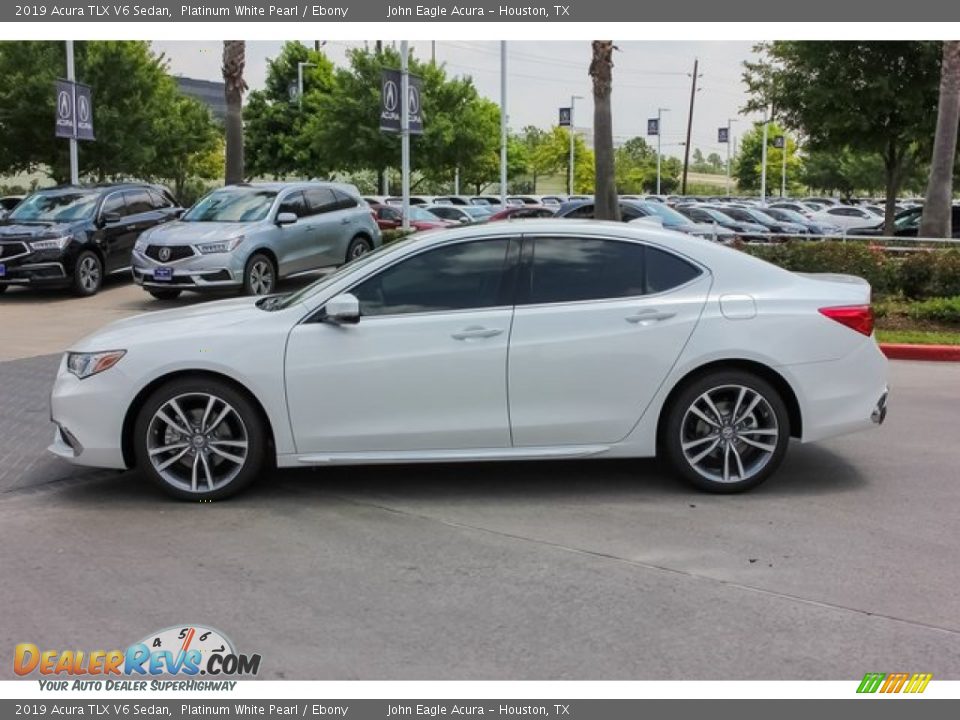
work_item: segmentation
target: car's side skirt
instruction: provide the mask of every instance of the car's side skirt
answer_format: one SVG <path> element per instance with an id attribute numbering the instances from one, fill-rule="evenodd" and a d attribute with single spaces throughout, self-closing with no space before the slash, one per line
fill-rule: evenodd
<path id="1" fill-rule="evenodd" d="M 279 467 L 294 467 L 306 465 L 329 465 L 340 464 L 344 465 L 446 462 L 465 462 L 503 460 L 569 459 L 592 457 L 606 452 L 612 449 L 607 445 L 572 445 L 570 446 L 503 448 L 477 448 L 457 450 L 370 451 L 364 452 L 314 453 L 309 454 L 283 455 L 278 456 L 277 463 Z"/>

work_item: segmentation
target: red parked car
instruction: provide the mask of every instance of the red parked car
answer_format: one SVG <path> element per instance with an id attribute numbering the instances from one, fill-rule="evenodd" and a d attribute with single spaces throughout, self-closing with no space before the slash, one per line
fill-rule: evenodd
<path id="1" fill-rule="evenodd" d="M 493 221 L 532 218 L 546 218 L 553 217 L 557 206 L 551 207 L 543 205 L 521 205 L 517 206 L 509 206 L 497 212 L 490 216 L 489 221 Z"/>
<path id="2" fill-rule="evenodd" d="M 370 208 L 378 227 L 382 230 L 392 230 L 399 229 L 402 224 L 402 208 L 397 206 L 371 203 Z M 410 227 L 417 231 L 445 228 L 457 225 L 457 223 L 446 221 L 419 207 L 411 205 L 409 212 Z"/>

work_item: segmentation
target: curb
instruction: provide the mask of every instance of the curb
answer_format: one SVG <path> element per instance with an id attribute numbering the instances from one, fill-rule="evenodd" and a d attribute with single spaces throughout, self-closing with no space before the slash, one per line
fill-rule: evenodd
<path id="1" fill-rule="evenodd" d="M 897 360 L 960 362 L 960 345 L 928 345 L 906 344 L 880 343 L 880 349 L 888 359 Z"/>

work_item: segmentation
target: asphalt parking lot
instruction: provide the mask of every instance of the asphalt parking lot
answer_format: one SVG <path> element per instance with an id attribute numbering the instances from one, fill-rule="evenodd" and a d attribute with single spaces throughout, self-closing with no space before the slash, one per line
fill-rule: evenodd
<path id="1" fill-rule="evenodd" d="M 250 492 L 220 504 L 173 502 L 134 474 L 76 469 L 44 454 L 52 432 L 47 417 L 47 396 L 58 358 L 50 344 L 67 344 L 78 327 L 66 298 L 16 298 L 13 291 L 0 300 L 0 319 L 22 324 L 20 334 L 5 333 L 0 374 L 0 607 L 0 648 L 28 641 L 49 648 L 122 648 L 159 628 L 186 623 L 208 624 L 227 633 L 241 652 L 262 654 L 261 678 L 276 679 L 859 679 L 867 671 L 931 672 L 939 679 L 960 679 L 960 563 L 960 476 L 956 436 L 960 402 L 960 364 L 893 362 L 890 415 L 881 429 L 809 446 L 794 446 L 778 476 L 748 495 L 724 497 L 701 495 L 672 480 L 653 461 L 415 466 L 284 471 L 265 476 Z M 121 303 L 171 306 L 132 295 L 140 289 L 119 284 L 100 297 L 113 314 L 136 310 Z M 37 340 L 25 316 L 41 312 L 57 313 L 66 329 Z M 2 663 L 0 678 L 12 676 L 11 663 Z"/>

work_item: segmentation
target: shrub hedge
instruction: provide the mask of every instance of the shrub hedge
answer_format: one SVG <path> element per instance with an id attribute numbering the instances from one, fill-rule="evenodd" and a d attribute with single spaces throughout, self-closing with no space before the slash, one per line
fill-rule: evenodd
<path id="1" fill-rule="evenodd" d="M 912 253 L 905 259 L 886 253 L 882 249 L 861 243 L 823 242 L 800 242 L 771 245 L 754 244 L 740 246 L 744 251 L 792 271 L 805 272 L 829 272 L 855 275 L 867 279 L 876 295 L 901 295 L 913 299 L 952 297 L 960 295 L 960 249 L 943 249 L 921 250 Z"/>

